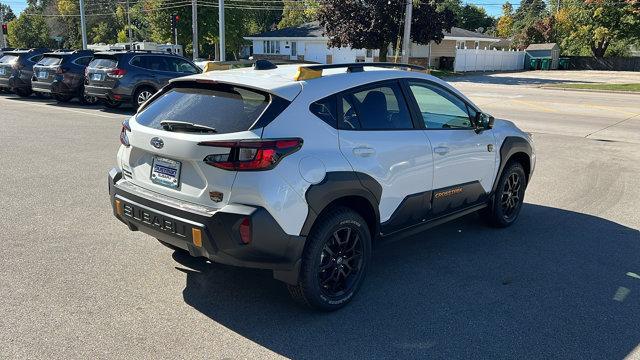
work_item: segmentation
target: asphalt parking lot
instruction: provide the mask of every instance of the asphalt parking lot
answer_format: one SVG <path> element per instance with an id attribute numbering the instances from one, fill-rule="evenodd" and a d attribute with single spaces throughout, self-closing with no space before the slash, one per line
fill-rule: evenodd
<path id="1" fill-rule="evenodd" d="M 108 200 L 106 173 L 114 165 L 121 121 L 131 114 L 124 110 L 108 112 L 101 109 L 0 94 L 0 193 L 3 199 L 0 220 L 0 358 L 384 358 L 536 358 L 607 359 L 640 358 L 640 95 L 589 93 L 535 88 L 535 82 L 516 81 L 501 83 L 487 75 L 485 81 L 456 78 L 453 84 L 493 115 L 508 118 L 534 135 L 539 159 L 518 224 L 501 231 L 484 226 L 474 214 L 415 236 L 387 241 L 376 246 L 373 266 L 359 295 L 347 308 L 328 314 L 314 313 L 293 305 L 283 284 L 271 279 L 271 272 L 223 266 L 173 253 L 145 235 L 131 232 L 113 218 Z"/>

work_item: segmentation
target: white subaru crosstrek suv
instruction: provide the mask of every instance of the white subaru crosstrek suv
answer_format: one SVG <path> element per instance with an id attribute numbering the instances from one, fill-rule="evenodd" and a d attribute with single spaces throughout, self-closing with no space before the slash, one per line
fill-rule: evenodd
<path id="1" fill-rule="evenodd" d="M 175 79 L 150 99 L 122 127 L 116 167 L 109 172 L 109 189 L 114 215 L 134 231 L 145 232 L 171 248 L 220 263 L 273 270 L 274 278 L 286 282 L 293 298 L 315 309 L 334 310 L 348 303 L 359 289 L 369 265 L 372 242 L 397 233 L 422 231 L 434 225 L 480 210 L 490 223 L 503 228 L 515 222 L 522 207 L 525 190 L 535 167 L 535 155 L 531 138 L 509 121 L 495 120 L 449 84 L 410 65 L 371 63 L 298 66 L 276 66 L 262 59 L 252 68 L 206 73 Z"/>

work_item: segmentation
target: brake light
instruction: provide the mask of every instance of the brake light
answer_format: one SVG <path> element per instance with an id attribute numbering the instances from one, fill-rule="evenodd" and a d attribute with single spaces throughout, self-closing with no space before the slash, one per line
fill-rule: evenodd
<path id="1" fill-rule="evenodd" d="M 125 69 L 115 68 L 117 69 L 113 69 L 107 72 L 107 74 L 109 77 L 118 78 L 118 79 L 123 77 L 126 73 L 126 71 Z"/>
<path id="2" fill-rule="evenodd" d="M 244 217 L 244 218 L 239 227 L 239 231 L 241 240 L 243 244 L 249 244 L 251 241 L 251 225 L 249 217 Z"/>
<path id="3" fill-rule="evenodd" d="M 291 138 L 289 139 L 249 140 L 229 141 L 213 141 L 201 142 L 197 145 L 206 146 L 227 148 L 231 149 L 228 154 L 209 155 L 203 160 L 207 164 L 221 169 L 233 171 L 257 171 L 273 169 L 279 162 L 283 158 L 299 150 L 302 146 L 303 140 L 299 138 Z"/>
<path id="4" fill-rule="evenodd" d="M 127 133 L 131 131 L 131 129 L 129 125 L 129 121 L 128 119 L 123 121 L 120 134 L 120 143 L 126 147 L 129 147 L 130 145 Z"/>

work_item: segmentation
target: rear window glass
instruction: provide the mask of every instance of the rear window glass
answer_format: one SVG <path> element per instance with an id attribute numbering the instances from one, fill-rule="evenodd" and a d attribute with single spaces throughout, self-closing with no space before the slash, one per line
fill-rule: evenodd
<path id="1" fill-rule="evenodd" d="M 118 62 L 116 58 L 112 57 L 101 57 L 99 58 L 95 58 L 90 62 L 88 66 L 91 68 L 116 68 Z"/>
<path id="2" fill-rule="evenodd" d="M 44 66 L 49 66 L 58 65 L 62 62 L 62 58 L 56 57 L 43 57 L 37 64 L 37 65 Z"/>
<path id="3" fill-rule="evenodd" d="M 220 85 L 215 88 L 176 88 L 172 89 L 151 103 L 136 117 L 136 121 L 143 125 L 158 129 L 162 129 L 161 123 L 163 120 L 182 121 L 215 128 L 217 133 L 228 133 L 248 130 L 251 126 L 260 116 L 268 105 L 270 100 L 268 94 L 228 85 Z"/>
<path id="4" fill-rule="evenodd" d="M 1 58 L 0 59 L 0 63 L 4 64 L 11 63 L 15 62 L 18 58 L 18 56 L 12 55 L 5 55 Z"/>

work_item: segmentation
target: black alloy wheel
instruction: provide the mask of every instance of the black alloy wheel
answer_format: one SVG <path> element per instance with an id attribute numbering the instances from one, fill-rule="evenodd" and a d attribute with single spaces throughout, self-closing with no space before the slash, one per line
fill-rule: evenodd
<path id="1" fill-rule="evenodd" d="M 330 238 L 326 242 L 320 257 L 320 265 L 318 274 L 322 292 L 329 297 L 340 297 L 352 290 L 357 281 L 362 274 L 363 254 L 363 246 L 360 237 L 356 231 L 352 231 L 352 227 L 342 227 L 335 231 Z"/>
<path id="2" fill-rule="evenodd" d="M 521 199 L 524 192 L 522 184 L 522 180 L 517 172 L 509 174 L 506 182 L 504 183 L 500 200 L 500 204 L 502 208 L 503 215 L 507 221 L 515 215 L 521 203 Z"/>
<path id="3" fill-rule="evenodd" d="M 523 204 L 527 182 L 523 166 L 517 161 L 506 166 L 499 180 L 493 200 L 488 208 L 483 210 L 483 214 L 490 224 L 499 227 L 507 227 L 514 223 L 517 219 Z"/>

